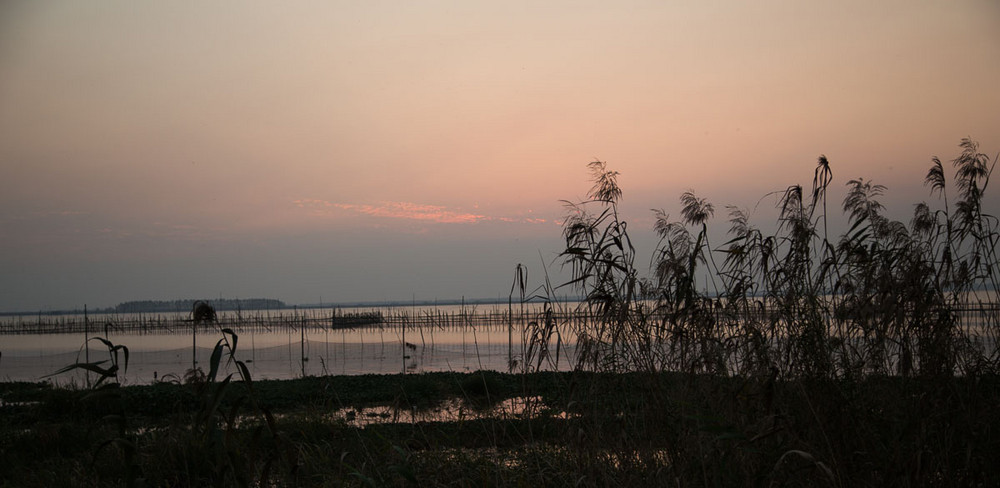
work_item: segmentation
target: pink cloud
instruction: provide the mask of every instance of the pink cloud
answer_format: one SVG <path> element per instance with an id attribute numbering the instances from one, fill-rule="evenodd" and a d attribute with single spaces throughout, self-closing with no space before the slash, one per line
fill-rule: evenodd
<path id="1" fill-rule="evenodd" d="M 378 217 L 405 219 L 443 223 L 474 223 L 490 219 L 483 215 L 450 210 L 443 206 L 425 205 L 406 202 L 384 202 L 379 205 L 363 205 L 335 203 L 332 206 L 342 209 Z"/>
<path id="2" fill-rule="evenodd" d="M 319 199 L 307 198 L 292 201 L 297 207 L 309 210 L 310 214 L 318 216 L 330 215 L 337 209 L 380 218 L 413 220 L 425 222 L 459 224 L 473 224 L 481 222 L 490 221 L 517 223 L 546 223 L 550 221 L 540 218 L 516 218 L 500 216 L 491 216 L 454 209 L 443 206 L 403 202 L 384 201 L 376 205 L 368 204 L 335 203 Z"/>

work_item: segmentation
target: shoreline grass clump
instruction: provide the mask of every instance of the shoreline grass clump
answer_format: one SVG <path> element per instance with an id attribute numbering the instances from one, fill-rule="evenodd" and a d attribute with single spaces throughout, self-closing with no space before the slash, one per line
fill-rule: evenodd
<path id="1" fill-rule="evenodd" d="M 997 253 L 1000 235 L 998 218 L 982 211 L 985 194 L 996 160 L 980 152 L 976 142 L 963 138 L 960 155 L 951 162 L 955 178 L 948 180 L 943 163 L 935 157 L 924 182 L 941 201 L 939 210 L 924 202 L 917 204 L 909 225 L 887 218 L 880 200 L 887 188 L 863 179 L 850 180 L 841 207 L 848 220 L 848 230 L 838 237 L 829 235 L 827 194 L 834 177 L 828 158 L 819 157 L 810 190 L 796 184 L 779 193 L 777 232 L 769 236 L 753 225 L 747 212 L 730 206 L 728 241 L 713 248 L 707 223 L 715 216 L 715 206 L 691 192 L 681 194 L 681 220 L 672 220 L 664 210 L 654 210 L 654 230 L 660 239 L 652 257 L 648 278 L 639 270 L 627 223 L 617 209 L 622 193 L 615 173 L 600 161 L 589 164 L 595 181 L 587 201 L 567 204 L 568 212 L 563 231 L 566 247 L 561 256 L 573 275 L 567 285 L 581 292 L 595 320 L 579 328 L 578 368 L 602 371 L 642 370 L 749 376 L 849 378 L 871 375 L 942 376 L 996 373 L 1000 361 L 995 341 L 1000 333 L 1000 317 L 995 309 L 1000 300 L 1000 267 Z"/>

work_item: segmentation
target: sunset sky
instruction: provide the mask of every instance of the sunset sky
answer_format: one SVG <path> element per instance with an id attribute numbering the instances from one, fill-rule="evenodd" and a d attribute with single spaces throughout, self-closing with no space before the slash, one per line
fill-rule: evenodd
<path id="1" fill-rule="evenodd" d="M 517 263 L 527 264 L 533 285 L 560 249 L 561 200 L 583 199 L 590 185 L 585 164 L 597 158 L 621 173 L 626 218 L 633 224 L 642 261 L 653 247 L 650 207 L 679 215 L 678 195 L 689 189 L 716 204 L 715 226 L 725 229 L 724 205 L 771 207 L 767 193 L 811 181 L 817 155 L 830 158 L 837 202 L 848 179 L 863 177 L 889 187 L 885 203 L 894 217 L 907 220 L 914 203 L 932 198 L 922 182 L 933 155 L 947 162 L 958 155 L 960 138 L 973 137 L 992 158 L 1000 148 L 1000 1 L 977 1 L 463 1 L 6 1 L 0 3 L 0 311 L 93 308 L 144 299 L 269 297 L 292 303 L 507 297 Z M 996 192 L 987 199 L 987 212 L 1000 213 Z"/>

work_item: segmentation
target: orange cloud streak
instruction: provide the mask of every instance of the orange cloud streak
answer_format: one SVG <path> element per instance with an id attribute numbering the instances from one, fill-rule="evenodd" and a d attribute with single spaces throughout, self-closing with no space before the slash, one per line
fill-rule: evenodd
<path id="1" fill-rule="evenodd" d="M 381 218 L 414 220 L 427 222 L 457 224 L 473 224 L 486 221 L 518 222 L 529 223 L 547 223 L 548 219 L 536 218 L 522 218 L 496 217 L 450 209 L 444 206 L 421 204 L 409 202 L 382 202 L 378 205 L 362 204 L 335 203 L 319 199 L 308 198 L 292 201 L 299 208 L 309 209 L 313 215 L 320 216 L 329 215 L 333 209 L 339 209 Z"/>

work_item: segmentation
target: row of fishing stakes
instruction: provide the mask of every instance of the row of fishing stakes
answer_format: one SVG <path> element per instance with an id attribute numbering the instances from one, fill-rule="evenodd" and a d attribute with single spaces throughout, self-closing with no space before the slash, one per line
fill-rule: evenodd
<path id="1" fill-rule="evenodd" d="M 248 333 L 251 337 L 251 354 L 257 355 L 253 343 L 255 330 L 269 331 L 285 326 L 291 332 L 298 327 L 300 340 L 298 373 L 305 376 L 309 370 L 306 366 L 309 356 L 306 346 L 306 329 L 325 329 L 327 353 L 322 359 L 329 361 L 329 330 L 375 327 L 381 333 L 387 326 L 400 332 L 400 372 L 413 372 L 412 353 L 420 345 L 409 344 L 410 328 L 417 327 L 421 342 L 427 347 L 424 328 L 430 331 L 429 345 L 433 348 L 433 334 L 436 329 L 462 329 L 463 333 L 470 328 L 473 335 L 477 330 L 506 328 L 508 333 L 507 365 L 512 366 L 516 360 L 514 347 L 515 329 L 526 324 L 524 291 L 512 291 L 505 314 L 495 309 L 470 314 L 463 297 L 460 310 L 450 312 L 420 312 L 414 300 L 408 310 L 383 315 L 383 311 L 378 311 L 342 314 L 339 309 L 306 311 L 293 307 L 292 314 L 284 316 L 258 313 L 248 317 L 241 313 L 236 316 L 220 316 L 215 320 L 197 320 L 193 315 L 186 317 L 153 314 L 117 315 L 103 314 L 101 320 L 106 322 L 108 328 L 124 335 L 179 332 L 186 330 L 191 333 L 191 369 L 196 371 L 199 365 L 197 333 L 210 333 L 212 329 L 227 328 Z M 84 334 L 84 362 L 89 363 L 90 320 L 89 305 L 84 305 L 81 315 L 74 324 L 72 316 L 52 322 L 32 321 L 10 321 L 4 324 L 6 332 L 18 334 L 69 332 L 75 329 Z M 513 314 L 513 296 L 518 296 L 521 305 L 520 316 Z M 87 384 L 92 384 L 92 376 L 85 370 Z M 570 318 L 571 313 L 562 318 Z"/>
<path id="2" fill-rule="evenodd" d="M 513 363 L 513 324 L 512 301 L 515 288 L 519 288 L 522 320 L 524 316 L 525 280 L 523 265 L 518 265 L 516 269 L 515 280 L 510 293 L 508 304 L 508 365 L 512 367 Z M 308 359 L 305 352 L 305 329 L 308 323 L 305 315 L 299 316 L 297 305 L 293 309 L 293 322 L 298 322 L 300 334 L 300 373 L 304 378 L 306 374 L 305 363 Z M 401 321 L 401 372 L 406 375 L 407 369 L 406 359 L 408 359 L 407 350 L 410 345 L 406 340 L 406 334 L 410 314 L 404 314 Z M 192 371 L 197 368 L 197 330 L 200 320 L 192 314 L 191 324 L 192 340 Z M 89 349 L 89 315 L 87 303 L 84 307 L 84 338 L 85 362 L 90 364 Z M 461 314 L 463 325 L 467 323 L 464 295 L 462 296 Z M 331 315 L 330 328 L 336 328 L 336 309 Z M 91 387 L 91 381 L 89 369 L 86 373 L 86 385 Z M 411 306 L 411 314 L 416 314 L 415 294 Z M 327 357 L 329 357 L 328 346 L 329 342 L 327 339 Z"/>

